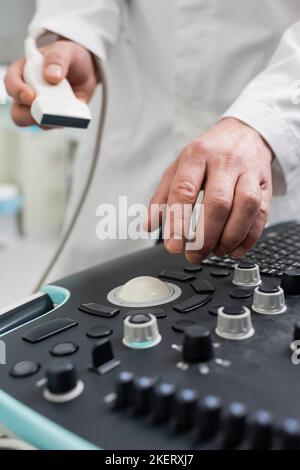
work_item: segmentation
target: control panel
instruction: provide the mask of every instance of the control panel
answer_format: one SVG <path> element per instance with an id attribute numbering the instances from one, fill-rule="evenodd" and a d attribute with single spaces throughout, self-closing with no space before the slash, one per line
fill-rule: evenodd
<path id="1" fill-rule="evenodd" d="M 256 247 L 242 261 L 212 256 L 199 265 L 189 265 L 183 256 L 175 257 L 168 254 L 162 245 L 102 265 L 60 281 L 54 286 L 48 286 L 16 312 L 6 309 L 1 316 L 2 340 L 6 347 L 7 364 L 0 367 L 0 421 L 37 448 L 150 449 L 300 449 L 300 363 L 300 312 L 300 225 L 293 223 L 267 229 Z"/>

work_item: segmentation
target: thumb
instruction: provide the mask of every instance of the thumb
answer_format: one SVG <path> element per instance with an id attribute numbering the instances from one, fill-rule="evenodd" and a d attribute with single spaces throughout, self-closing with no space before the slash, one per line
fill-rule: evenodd
<path id="1" fill-rule="evenodd" d="M 48 50 L 44 51 L 44 66 L 43 71 L 45 80 L 54 85 L 59 84 L 67 75 L 70 67 L 71 57 L 70 50 L 61 43 L 57 43 L 59 44 L 51 46 Z"/>

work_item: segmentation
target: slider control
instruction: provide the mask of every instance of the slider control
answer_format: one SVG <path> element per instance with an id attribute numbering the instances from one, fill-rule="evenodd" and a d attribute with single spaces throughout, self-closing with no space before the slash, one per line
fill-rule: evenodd
<path id="1" fill-rule="evenodd" d="M 98 342 L 92 351 L 92 365 L 91 370 L 101 375 L 103 375 L 107 373 L 121 364 L 121 361 L 115 359 L 112 347 L 110 340 L 105 339 Z"/>

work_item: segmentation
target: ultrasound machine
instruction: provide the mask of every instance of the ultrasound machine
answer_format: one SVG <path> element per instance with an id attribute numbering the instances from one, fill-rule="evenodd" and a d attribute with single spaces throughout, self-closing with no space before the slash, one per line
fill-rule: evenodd
<path id="1" fill-rule="evenodd" d="M 221 258 L 210 255 L 200 266 L 189 265 L 183 256 L 175 257 L 168 254 L 162 245 L 107 263 L 45 286 L 32 297 L 0 312 L 1 343 L 5 344 L 8 363 L 0 367 L 0 422 L 20 439 L 37 449 L 175 449 L 300 449 L 300 354 L 300 224 L 293 222 L 268 228 L 256 245 L 244 259 L 238 261 L 228 256 Z"/>

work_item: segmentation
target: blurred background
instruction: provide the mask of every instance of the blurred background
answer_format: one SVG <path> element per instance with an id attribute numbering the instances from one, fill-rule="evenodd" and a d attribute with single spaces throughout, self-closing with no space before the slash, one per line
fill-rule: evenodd
<path id="1" fill-rule="evenodd" d="M 28 25 L 34 14 L 36 0 L 0 0 L 0 80 L 0 307 L 21 299 L 32 291 L 50 259 L 57 245 L 67 210 L 77 147 L 82 137 L 82 131 L 68 131 L 62 130 L 45 132 L 36 127 L 28 129 L 18 129 L 10 119 L 10 100 L 6 97 L 3 80 L 8 65 L 23 54 L 23 47 Z"/>

